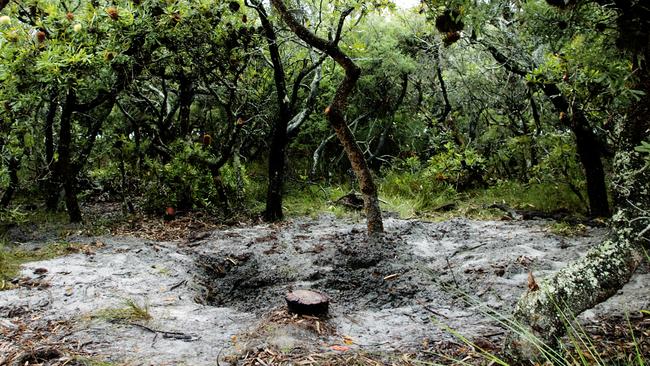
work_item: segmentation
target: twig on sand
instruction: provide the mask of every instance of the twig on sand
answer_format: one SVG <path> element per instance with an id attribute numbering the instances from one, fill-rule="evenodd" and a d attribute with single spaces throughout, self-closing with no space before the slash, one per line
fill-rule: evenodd
<path id="1" fill-rule="evenodd" d="M 422 301 L 420 300 L 416 300 L 417 303 L 425 310 L 435 315 L 448 319 L 448 317 L 444 315 L 439 313 L 432 309 L 428 306 Z"/>
<path id="2" fill-rule="evenodd" d="M 455 275 L 452 268 L 450 263 L 449 261 L 449 257 L 445 257 L 448 268 L 451 273 L 453 281 L 457 289 L 460 289 L 460 287 L 457 281 L 456 280 Z"/>
<path id="3" fill-rule="evenodd" d="M 162 334 L 164 338 L 168 338 L 189 341 L 195 340 L 195 337 L 181 332 L 164 331 L 151 328 L 142 324 L 137 323 L 133 322 L 129 322 L 128 324 L 138 327 L 155 334 Z"/>
<path id="4" fill-rule="evenodd" d="M 471 247 L 467 248 L 462 248 L 458 249 L 451 254 L 448 258 L 454 257 L 456 255 L 460 253 L 462 253 L 474 250 L 482 247 L 488 244 L 487 242 Z"/>
<path id="5" fill-rule="evenodd" d="M 188 281 L 185 279 L 179 282 L 180 283 L 175 284 L 168 289 L 168 291 L 172 291 L 177 288 L 186 283 Z"/>
<path id="6" fill-rule="evenodd" d="M 219 351 L 217 355 L 216 361 L 216 365 L 219 366 L 221 366 L 219 360 L 222 353 L 225 347 L 224 345 Z"/>

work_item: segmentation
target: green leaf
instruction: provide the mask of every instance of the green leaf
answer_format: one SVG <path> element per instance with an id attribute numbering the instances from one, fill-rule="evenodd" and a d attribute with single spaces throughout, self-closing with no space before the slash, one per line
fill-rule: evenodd
<path id="1" fill-rule="evenodd" d="M 32 134 L 30 133 L 25 133 L 25 135 L 23 137 L 24 142 L 24 146 L 27 148 L 32 148 L 34 145 L 34 138 Z"/>

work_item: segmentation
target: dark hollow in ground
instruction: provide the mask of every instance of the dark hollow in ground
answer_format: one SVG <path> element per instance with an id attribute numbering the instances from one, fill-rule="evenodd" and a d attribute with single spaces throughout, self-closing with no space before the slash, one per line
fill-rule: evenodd
<path id="1" fill-rule="evenodd" d="M 200 270 L 198 276 L 204 290 L 203 299 L 208 305 L 231 306 L 244 311 L 258 310 L 264 312 L 282 304 L 285 293 L 296 288 L 309 288 L 323 292 L 332 298 L 332 302 L 344 305 L 349 310 L 393 308 L 412 304 L 415 298 L 425 300 L 435 279 L 430 272 L 425 270 L 425 263 L 417 258 L 402 237 L 403 233 L 409 230 L 409 225 L 402 226 L 399 231 L 389 233 L 382 242 L 369 242 L 365 232 L 356 229 L 331 233 L 321 232 L 317 226 L 309 223 L 301 223 L 301 230 L 285 229 L 279 225 L 264 237 L 242 241 L 231 241 L 229 245 L 206 247 L 197 255 L 196 260 Z"/>

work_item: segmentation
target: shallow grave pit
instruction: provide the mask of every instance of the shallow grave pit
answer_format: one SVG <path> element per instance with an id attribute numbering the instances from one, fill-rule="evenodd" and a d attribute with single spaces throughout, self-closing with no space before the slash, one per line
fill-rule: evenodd
<path id="1" fill-rule="evenodd" d="M 548 233 L 546 221 L 499 222 L 458 219 L 437 223 L 391 219 L 386 220 L 386 237 L 383 243 L 368 243 L 363 224 L 340 221 L 328 215 L 315 219 L 298 219 L 279 225 L 265 225 L 216 233 L 198 247 L 194 255 L 197 271 L 194 276 L 201 289 L 199 298 L 207 304 L 252 312 L 262 317 L 285 308 L 284 294 L 296 289 L 312 289 L 323 292 L 332 298 L 328 322 L 336 331 L 336 337 L 348 336 L 355 340 L 355 346 L 379 350 L 399 350 L 418 349 L 425 340 L 451 340 L 453 336 L 434 324 L 440 322 L 467 334 L 471 338 L 483 338 L 493 343 L 499 343 L 505 332 L 478 308 L 486 306 L 507 315 L 526 288 L 528 270 L 533 271 L 540 279 L 581 255 L 601 240 L 604 229 L 590 229 L 585 236 L 565 238 Z M 467 295 L 483 305 L 467 302 Z"/>
<path id="2" fill-rule="evenodd" d="M 222 233 L 207 242 L 194 254 L 198 270 L 196 277 L 203 290 L 199 297 L 207 304 L 218 306 L 231 306 L 243 311 L 251 311 L 263 313 L 284 304 L 284 294 L 295 289 L 312 289 L 323 292 L 332 298 L 332 303 L 349 310 L 392 308 L 410 304 L 416 294 L 427 291 L 426 287 L 432 285 L 428 274 L 419 270 L 416 265 L 416 258 L 398 233 L 388 234 L 383 243 L 369 243 L 361 225 L 347 226 L 326 225 L 322 222 L 301 222 L 258 228 L 257 236 L 247 230 L 239 230 L 235 236 L 231 233 Z"/>

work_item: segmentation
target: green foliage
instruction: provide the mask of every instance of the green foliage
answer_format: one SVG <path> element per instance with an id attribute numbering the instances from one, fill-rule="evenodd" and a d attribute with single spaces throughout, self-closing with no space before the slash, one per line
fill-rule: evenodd
<path id="1" fill-rule="evenodd" d="M 570 237 L 571 236 L 579 236 L 584 234 L 587 228 L 584 224 L 573 224 L 565 222 L 555 222 L 548 226 L 549 231 L 557 235 Z"/>
<path id="2" fill-rule="evenodd" d="M 416 157 L 411 157 L 392 166 L 389 170 L 385 172 L 380 184 L 380 189 L 382 196 L 386 197 L 391 206 L 398 210 L 403 216 L 411 216 L 420 211 L 432 210 L 439 206 L 455 199 L 457 195 L 457 193 L 453 186 L 442 180 L 435 179 L 434 173 L 431 170 L 424 168 Z M 408 202 L 405 206 L 413 212 L 403 212 L 402 201 Z M 434 165 L 434 168 L 441 168 Z"/>
<path id="3" fill-rule="evenodd" d="M 306 184 L 295 185 L 289 188 L 284 204 L 287 216 L 291 217 L 310 216 L 314 217 L 327 212 L 332 213 L 338 217 L 350 216 L 354 214 L 342 207 L 334 204 L 334 201 L 349 192 L 348 187 L 334 185 L 328 186 L 321 186 L 317 184 Z"/>
<path id="4" fill-rule="evenodd" d="M 444 147 L 443 151 L 432 157 L 424 171 L 424 178 L 433 180 L 451 185 L 455 189 L 460 191 L 482 183 L 485 170 L 485 160 L 479 153 L 469 146 L 461 148 L 449 141 Z"/>
<path id="5" fill-rule="evenodd" d="M 82 366 L 117 366 L 118 364 L 112 362 L 104 361 L 98 359 L 86 357 L 78 356 L 74 357 L 73 356 L 73 361 L 78 364 Z"/>
<path id="6" fill-rule="evenodd" d="M 491 219 L 501 217 L 502 212 L 485 208 L 493 204 L 504 204 L 517 209 L 537 210 L 542 212 L 567 211 L 578 214 L 584 211 L 584 205 L 571 189 L 569 185 L 553 179 L 538 182 L 534 181 L 524 183 L 514 180 L 498 180 L 487 187 L 469 189 L 462 192 L 456 190 L 453 183 L 436 180 L 435 175 L 422 166 L 417 158 L 410 158 L 385 170 L 380 183 L 380 194 L 386 202 L 386 209 L 399 212 L 401 217 L 426 217 L 445 218 L 459 215 L 482 219 Z M 438 210 L 452 203 L 451 212 L 442 212 Z M 439 171 L 439 165 L 434 165 L 435 172 Z"/>
<path id="7" fill-rule="evenodd" d="M 582 195 L 586 188 L 585 178 L 578 162 L 577 154 L 575 146 L 571 137 L 567 135 L 549 135 L 539 141 L 539 146 L 546 150 L 547 154 L 543 156 L 539 164 L 531 168 L 531 182 L 552 182 L 550 181 L 562 182 L 570 186 L 574 191 L 574 193 Z"/>
<path id="8" fill-rule="evenodd" d="M 646 159 L 650 164 L 650 142 L 643 141 L 640 146 L 636 147 L 635 150 L 644 154 L 645 154 Z"/>
<path id="9" fill-rule="evenodd" d="M 29 221 L 29 214 L 25 212 L 18 207 L 10 209 L 0 210 L 0 222 L 2 226 L 6 226 L 19 225 L 23 224 Z"/>
<path id="10" fill-rule="evenodd" d="M 0 145 L 0 188 L 9 185 L 7 164 L 12 157 L 21 161 L 20 182 L 39 182 L 21 185 L 21 193 L 39 194 L 53 178 L 52 169 L 58 161 L 62 105 L 68 92 L 74 90 L 81 105 L 109 92 L 115 92 L 113 108 L 103 115 L 95 108 L 73 112 L 70 147 L 83 199 L 142 200 L 145 210 L 159 212 L 167 206 L 216 212 L 224 202 L 256 212 L 263 206 L 265 178 L 257 167 L 265 163 L 270 130 L 278 115 L 274 77 L 264 33 L 255 11 L 244 2 L 180 1 L 82 0 L 70 13 L 63 3 L 51 0 L 32 0 L 19 4 L 13 1 L 2 11 L 8 19 L 0 24 Z M 576 197 L 584 197 L 585 183 L 569 127 L 559 123 L 556 110 L 539 88 L 545 82 L 555 83 L 574 107 L 584 110 L 594 129 L 606 142 L 613 122 L 624 117 L 628 106 L 642 95 L 630 87 L 631 67 L 614 46 L 615 11 L 586 3 L 564 13 L 539 0 L 511 6 L 507 3 L 460 0 L 431 0 L 414 10 L 400 10 L 388 1 L 339 0 L 292 3 L 306 28 L 325 38 L 334 35 L 342 9 L 353 8 L 343 25 L 339 45 L 363 70 L 346 116 L 361 148 L 374 157 L 370 166 L 383 174 L 382 195 L 400 211 L 430 211 L 468 196 L 503 197 L 514 204 L 545 206 L 531 195 L 547 193 L 555 183 L 560 196 L 546 207 L 579 207 Z M 326 141 L 314 176 L 309 175 L 312 153 L 333 133 L 321 111 L 332 98 L 344 71 L 329 58 L 324 58 L 315 105 L 303 106 L 313 73 L 301 74 L 312 69 L 321 57 L 282 26 L 282 20 L 263 2 L 277 35 L 287 85 L 294 113 L 304 107 L 314 110 L 287 151 L 290 170 L 286 181 L 317 179 L 325 191 L 340 189 L 326 186 L 346 175 L 349 165 L 334 137 Z M 312 212 L 334 197 L 300 186 L 286 189 L 292 196 L 286 206 L 295 212 Z M 454 26 L 463 25 L 462 39 L 452 47 L 444 47 L 445 35 L 436 30 L 436 18 L 447 13 Z M 46 119 L 51 102 L 57 102 L 54 122 L 53 161 L 46 161 Z M 509 72 L 486 50 L 492 45 L 528 75 Z M 95 141 L 88 142 L 97 121 L 102 120 Z M 535 102 L 540 118 L 534 118 L 530 102 Z M 211 143 L 200 144 L 205 135 L 211 136 Z M 88 156 L 80 154 L 87 146 L 93 151 Z M 481 193 L 475 188 L 494 185 Z M 563 195 L 571 189 L 576 198 Z M 311 209 L 308 199 L 318 202 Z M 444 111 L 448 100 L 452 111 Z M 441 81 L 446 85 L 444 98 Z"/>
<path id="11" fill-rule="evenodd" d="M 476 196 L 473 200 L 474 204 L 483 206 L 498 203 L 505 203 L 514 208 L 538 210 L 545 212 L 553 212 L 559 210 L 573 212 L 581 212 L 583 207 L 582 203 L 575 195 L 566 184 L 554 182 L 530 183 L 526 184 L 510 181 L 501 181 L 485 190 L 475 191 Z"/>
<path id="12" fill-rule="evenodd" d="M 152 159 L 145 159 L 146 172 L 151 176 L 145 176 L 144 199 L 144 207 L 151 211 L 161 211 L 166 207 L 173 207 L 185 209 L 202 208 L 208 208 L 217 202 L 217 192 L 210 172 L 194 164 L 198 160 L 210 158 L 208 154 L 199 144 L 187 144 L 183 142 L 178 142 L 170 147 L 174 152 L 172 160 L 166 163 Z"/>
<path id="13" fill-rule="evenodd" d="M 558 346 L 547 344 L 529 331 L 526 325 L 520 323 L 507 314 L 495 310 L 484 302 L 460 289 L 449 286 L 443 284 L 443 289 L 459 299 L 492 321 L 498 324 L 514 337 L 527 342 L 538 352 L 538 359 L 526 361 L 530 363 L 569 366 L 589 366 L 594 365 L 601 366 L 612 365 L 645 366 L 647 362 L 646 355 L 641 354 L 639 346 L 640 342 L 636 337 L 628 316 L 626 318 L 630 336 L 622 342 L 609 342 L 601 336 L 593 336 L 586 330 L 574 314 L 564 312 L 561 305 L 552 300 L 556 310 L 561 317 L 566 336 L 558 340 Z M 449 326 L 442 320 L 432 316 L 433 323 L 455 337 L 471 349 L 487 363 L 507 366 L 520 364 L 521 361 L 513 363 L 508 355 L 487 350 L 463 335 L 461 331 Z M 620 348 L 624 344 L 629 352 L 630 345 L 635 350 L 630 354 Z M 464 363 L 465 362 L 441 355 L 452 362 Z M 641 310 L 642 315 L 648 312 Z"/>

